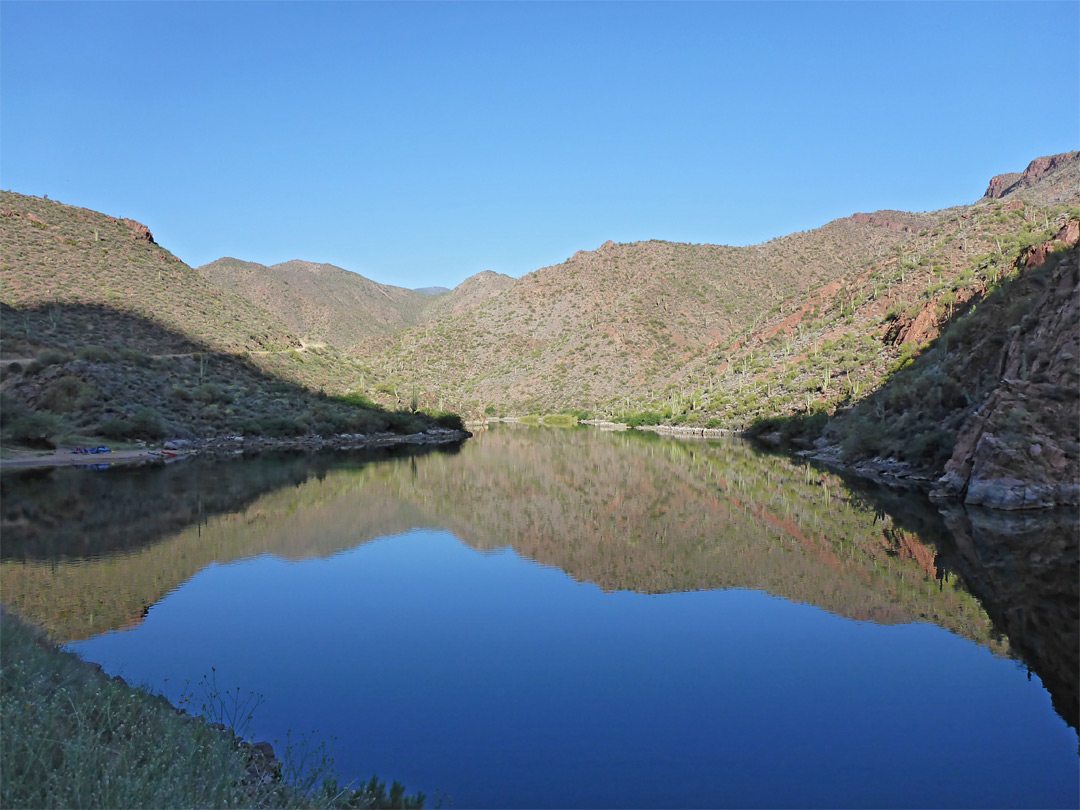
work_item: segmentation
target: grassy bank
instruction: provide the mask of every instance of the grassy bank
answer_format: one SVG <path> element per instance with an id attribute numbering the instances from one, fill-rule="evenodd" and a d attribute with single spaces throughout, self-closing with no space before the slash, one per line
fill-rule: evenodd
<path id="1" fill-rule="evenodd" d="M 281 763 L 260 747 L 243 742 L 231 730 L 210 721 L 236 719 L 241 731 L 245 714 L 232 718 L 228 707 L 239 705 L 209 691 L 204 695 L 207 718 L 183 714 L 161 697 L 102 674 L 97 668 L 50 644 L 42 633 L 5 610 L 0 610 L 0 716 L 3 731 L 0 743 L 0 805 L 5 808 L 88 807 L 118 808 L 363 807 L 423 807 L 424 794 L 408 796 L 396 781 L 389 790 L 376 778 L 358 788 L 342 788 L 321 748 L 296 757 L 291 749 L 283 753 Z"/>

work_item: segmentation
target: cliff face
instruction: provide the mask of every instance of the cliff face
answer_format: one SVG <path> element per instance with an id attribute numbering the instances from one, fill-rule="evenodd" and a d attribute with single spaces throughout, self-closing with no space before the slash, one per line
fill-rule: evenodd
<path id="1" fill-rule="evenodd" d="M 997 199 L 1014 195 L 1025 198 L 1033 198 L 1045 203 L 1056 203 L 1075 196 L 1076 183 L 1080 173 L 1080 150 L 1049 156 L 1045 156 L 1034 159 L 1022 173 L 1009 173 L 998 175 L 992 178 L 983 197 Z M 1050 175 L 1056 175 L 1050 183 L 1045 182 Z"/>
<path id="2" fill-rule="evenodd" d="M 962 428 L 940 483 L 940 494 L 964 497 L 965 502 L 1005 509 L 1019 509 L 1080 504 L 1080 297 L 1080 255 L 1075 243 L 1049 276 L 1044 293 L 1032 309 L 1014 329 L 1002 351 L 998 373 L 1001 382 Z M 1028 259 L 1046 260 L 1034 253 Z"/>

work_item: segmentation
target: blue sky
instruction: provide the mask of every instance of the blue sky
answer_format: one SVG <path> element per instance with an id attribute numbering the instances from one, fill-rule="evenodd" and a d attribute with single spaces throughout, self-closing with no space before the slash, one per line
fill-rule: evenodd
<path id="1" fill-rule="evenodd" d="M 164 245 L 193 267 L 226 255 L 269 264 L 295 258 L 330 262 L 388 284 L 452 286 L 482 269 L 521 275 L 612 239 L 751 244 L 876 208 L 929 210 L 976 200 L 992 174 L 1022 170 L 1033 157 L 1079 148 L 1080 2 L 443 3 L 279 2 L 38 3 L 0 2 L 0 187 L 142 220 Z"/>

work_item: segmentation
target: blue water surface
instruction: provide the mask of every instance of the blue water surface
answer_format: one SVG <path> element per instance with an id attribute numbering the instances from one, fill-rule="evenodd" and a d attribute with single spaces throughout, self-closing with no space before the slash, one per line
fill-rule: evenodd
<path id="1" fill-rule="evenodd" d="M 605 591 L 506 550 L 478 553 L 446 531 L 416 530 L 372 541 L 324 559 L 288 562 L 268 555 L 207 568 L 152 607 L 139 626 L 68 645 L 71 650 L 127 678 L 175 696 L 189 683 L 213 676 L 219 689 L 252 690 L 264 696 L 253 722 L 253 737 L 284 742 L 287 734 L 332 739 L 337 768 L 348 777 L 400 779 L 410 789 L 451 796 L 456 807 L 1072 807 L 1078 805 L 1077 736 L 1054 711 L 1048 693 L 1017 663 L 928 623 L 885 626 L 851 620 L 755 591 L 736 589 L 651 595 Z"/>

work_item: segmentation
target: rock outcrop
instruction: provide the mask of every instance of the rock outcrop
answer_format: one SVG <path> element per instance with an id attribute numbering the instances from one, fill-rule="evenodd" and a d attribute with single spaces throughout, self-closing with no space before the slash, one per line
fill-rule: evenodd
<path id="1" fill-rule="evenodd" d="M 137 241 L 144 241 L 150 244 L 156 244 L 151 232 L 147 226 L 132 219 L 125 218 L 121 222 L 128 227 L 132 233 L 132 238 Z"/>
<path id="2" fill-rule="evenodd" d="M 1054 173 L 1062 173 L 1066 169 L 1071 169 L 1075 172 L 1076 164 L 1080 164 L 1080 152 L 1075 151 L 1049 156 L 1039 157 L 1032 161 L 1023 173 L 1005 173 L 992 178 L 984 196 L 993 199 L 999 199 L 1015 192 L 1031 188 L 1044 181 L 1047 175 Z"/>
<path id="3" fill-rule="evenodd" d="M 994 199 L 999 199 L 1015 186 L 1022 176 L 1021 172 L 1012 172 L 994 176 L 991 180 L 984 196 Z"/>
<path id="4" fill-rule="evenodd" d="M 888 212 L 879 211 L 875 213 L 856 213 L 850 216 L 850 220 L 855 223 L 884 228 L 891 231 L 909 233 L 915 230 L 912 226 L 893 217 L 888 216 Z"/>
<path id="5" fill-rule="evenodd" d="M 1000 384 L 963 427 L 936 494 L 963 497 L 966 503 L 1011 510 L 1080 504 L 1080 251 L 1073 245 L 1050 274 L 1043 296 L 1010 336 L 1001 356 L 999 371 Z M 1075 230 L 1070 225 L 1063 229 L 1064 236 Z"/>

